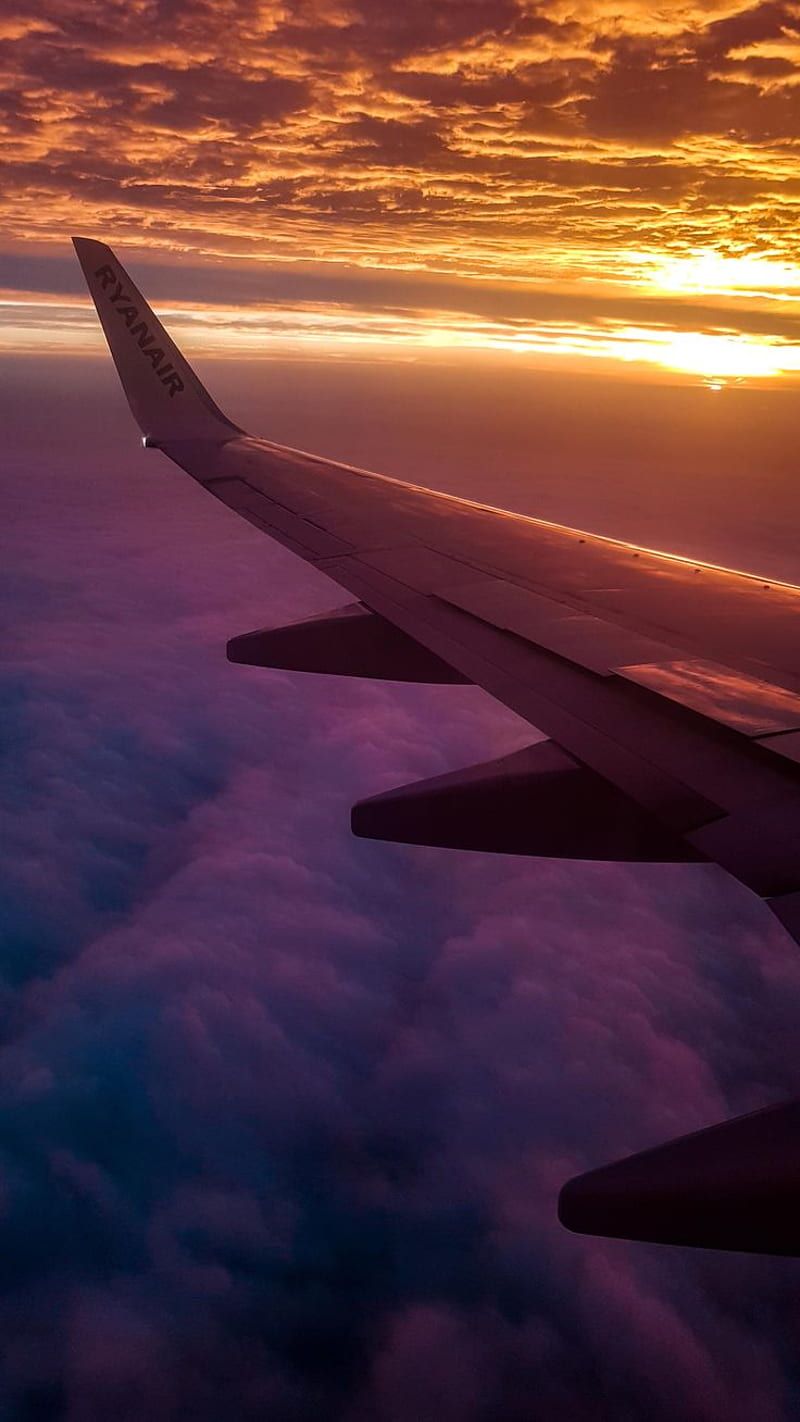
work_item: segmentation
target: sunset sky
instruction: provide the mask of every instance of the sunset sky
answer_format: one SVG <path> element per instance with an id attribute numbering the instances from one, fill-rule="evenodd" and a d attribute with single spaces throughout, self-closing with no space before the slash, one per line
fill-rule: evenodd
<path id="1" fill-rule="evenodd" d="M 617 0 L 44 0 L 23 10 L 7 0 L 0 18 L 0 590 L 0 1422 L 770 1422 L 797 1422 L 800 1393 L 800 1263 L 571 1236 L 556 1220 L 558 1188 L 573 1174 L 748 1110 L 800 1095 L 800 956 L 773 914 L 714 866 L 588 864 L 450 852 L 354 839 L 348 813 L 356 799 L 515 751 L 539 734 L 474 687 L 428 687 L 274 672 L 227 663 L 226 639 L 339 607 L 342 591 L 207 495 L 158 451 L 142 449 L 68 238 L 74 232 L 110 242 L 227 413 L 253 433 L 473 498 L 787 581 L 800 582 L 798 408 L 800 357 L 800 4 Z"/>
<path id="2" fill-rule="evenodd" d="M 366 347 L 377 355 L 409 347 L 419 355 L 492 350 L 559 368 L 592 367 L 709 382 L 786 380 L 800 377 L 800 267 L 797 262 L 800 209 L 800 4 L 678 0 L 650 8 L 639 0 L 344 0 L 121 1 L 90 5 L 42 0 L 34 12 L 6 7 L 0 28 L 4 170 L 0 195 L 0 342 L 5 350 L 85 349 L 99 341 L 64 241 L 72 230 L 106 239 L 153 268 L 152 287 L 179 333 L 190 330 L 194 350 L 252 355 L 313 347 L 343 356 Z"/>

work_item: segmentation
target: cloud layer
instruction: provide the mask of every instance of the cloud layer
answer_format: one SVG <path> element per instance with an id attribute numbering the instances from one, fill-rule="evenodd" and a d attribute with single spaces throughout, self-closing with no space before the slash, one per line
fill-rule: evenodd
<path id="1" fill-rule="evenodd" d="M 528 730 L 470 690 L 417 690 L 263 674 L 224 663 L 226 635 L 333 605 L 336 592 L 165 468 L 121 451 L 80 371 L 47 402 L 58 459 L 18 447 L 3 490 L 17 532 L 4 567 L 13 587 L 14 634 L 3 665 L 5 750 L 0 798 L 5 881 L 0 1070 L 0 1231 L 3 1406 L 8 1417 L 247 1418 L 470 1422 L 557 1416 L 783 1422 L 793 1415 L 794 1264 L 584 1241 L 561 1232 L 553 1213 L 559 1183 L 574 1170 L 797 1090 L 798 959 L 776 923 L 746 895 L 710 871 L 573 866 L 375 846 L 349 838 L 346 808 L 359 795 L 523 744 Z M 89 456 L 64 453 L 77 394 Z"/>

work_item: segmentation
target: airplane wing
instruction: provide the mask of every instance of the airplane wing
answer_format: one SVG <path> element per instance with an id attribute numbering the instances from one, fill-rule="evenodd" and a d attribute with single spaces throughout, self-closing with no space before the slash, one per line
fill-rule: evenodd
<path id="1" fill-rule="evenodd" d="M 355 833 L 396 841 L 591 860 L 714 861 L 764 899 L 794 938 L 800 933 L 800 587 L 626 543 L 433 491 L 250 436 L 224 417 L 108 246 L 78 237 L 74 244 L 128 400 L 148 448 L 158 448 L 229 508 L 325 573 L 355 601 L 327 617 L 235 637 L 227 648 L 230 659 L 260 665 L 409 680 L 476 683 L 548 737 L 513 756 L 376 796 L 353 807 Z M 586 1195 L 573 1190 L 561 1215 L 580 1230 Z M 621 1234 L 626 1210 L 607 1210 L 608 1233 Z M 586 1215 L 592 1232 L 603 1232 L 596 1199 Z"/>

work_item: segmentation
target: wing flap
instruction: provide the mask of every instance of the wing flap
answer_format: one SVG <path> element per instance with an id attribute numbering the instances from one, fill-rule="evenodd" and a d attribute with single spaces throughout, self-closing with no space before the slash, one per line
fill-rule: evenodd
<path id="1" fill-rule="evenodd" d="M 453 588 L 482 578 L 480 572 L 474 567 L 460 560 L 442 554 L 410 539 L 405 545 L 361 553 L 361 559 L 364 564 L 414 591 L 425 593 L 439 592 L 443 597 Z M 483 574 L 483 582 L 488 583 L 492 580 Z"/>
<path id="2" fill-rule="evenodd" d="M 800 765 L 800 732 L 786 733 L 763 737 L 759 743 L 768 750 Z"/>
<path id="3" fill-rule="evenodd" d="M 338 556 L 350 552 L 350 545 L 300 514 L 290 511 L 241 478 L 223 478 L 207 481 L 207 487 L 229 507 L 250 522 L 279 539 L 286 538 L 295 551 L 315 559 Z"/>
<path id="4" fill-rule="evenodd" d="M 800 729 L 800 695 L 716 663 L 698 658 L 686 658 L 656 663 L 622 666 L 617 669 L 622 676 L 702 715 L 751 737 L 761 737 L 785 731 Z"/>
<path id="5" fill-rule="evenodd" d="M 448 602 L 493 625 L 522 637 L 601 675 L 608 676 L 620 665 L 637 660 L 650 661 L 673 658 L 675 649 L 620 626 L 579 610 L 567 603 L 541 595 L 508 581 L 488 578 L 458 586 L 439 589 L 438 595 Z"/>

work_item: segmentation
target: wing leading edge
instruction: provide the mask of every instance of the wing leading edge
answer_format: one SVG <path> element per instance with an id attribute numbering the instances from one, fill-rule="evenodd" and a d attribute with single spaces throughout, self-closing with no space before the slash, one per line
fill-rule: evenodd
<path id="1" fill-rule="evenodd" d="M 800 588 L 650 550 L 446 495 L 248 436 L 219 410 L 109 248 L 93 240 L 75 239 L 76 249 L 133 414 L 145 436 L 226 506 L 328 575 L 356 599 L 356 606 L 298 626 L 245 635 L 229 645 L 231 660 L 359 675 L 476 683 L 546 734 L 553 748 L 526 753 L 512 767 L 481 767 L 365 802 L 354 811 L 355 832 L 373 837 L 564 857 L 711 860 L 763 898 L 800 942 L 800 665 L 797 636 Z M 554 813 L 561 792 L 572 813 Z"/>

